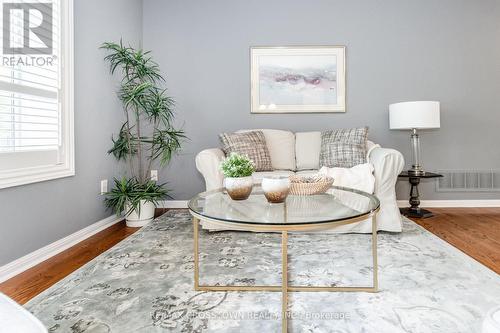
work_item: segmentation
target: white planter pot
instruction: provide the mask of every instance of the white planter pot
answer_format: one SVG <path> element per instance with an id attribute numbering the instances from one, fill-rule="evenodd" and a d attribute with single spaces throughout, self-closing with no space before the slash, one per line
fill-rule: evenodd
<path id="1" fill-rule="evenodd" d="M 289 193 L 290 189 L 290 179 L 287 177 L 267 177 L 263 178 L 261 186 L 265 196 L 269 203 L 281 203 L 285 201 Z"/>
<path id="2" fill-rule="evenodd" d="M 253 179 L 251 175 L 247 177 L 228 177 L 224 179 L 224 185 L 229 196 L 234 200 L 244 200 L 248 198 L 251 193 L 253 184 Z"/>
<path id="3" fill-rule="evenodd" d="M 135 210 L 131 211 L 130 213 L 126 215 L 126 225 L 129 227 L 141 227 L 151 222 L 154 218 L 155 209 L 155 205 L 151 202 L 141 201 L 140 206 L 140 213 Z M 129 211 L 130 207 L 127 203 L 125 206 L 125 211 Z"/>

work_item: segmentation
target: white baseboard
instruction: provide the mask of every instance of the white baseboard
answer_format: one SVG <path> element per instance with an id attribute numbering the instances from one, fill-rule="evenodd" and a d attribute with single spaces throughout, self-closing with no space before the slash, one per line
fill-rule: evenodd
<path id="1" fill-rule="evenodd" d="M 188 208 L 188 200 L 166 200 L 160 202 L 158 207 L 161 208 L 169 208 L 173 209 L 178 208 L 176 209 L 183 208 Z"/>
<path id="2" fill-rule="evenodd" d="M 420 207 L 446 208 L 467 207 L 476 207 L 480 208 L 493 207 L 500 207 L 500 200 L 421 200 Z M 399 207 L 408 207 L 409 205 L 408 200 L 398 200 L 397 202 Z"/>
<path id="3" fill-rule="evenodd" d="M 15 260 L 3 266 L 0 266 L 0 282 L 7 280 L 44 261 L 73 246 L 78 243 L 107 228 L 122 220 L 124 218 L 118 218 L 114 215 L 101 220 L 89 226 L 74 233 Z"/>

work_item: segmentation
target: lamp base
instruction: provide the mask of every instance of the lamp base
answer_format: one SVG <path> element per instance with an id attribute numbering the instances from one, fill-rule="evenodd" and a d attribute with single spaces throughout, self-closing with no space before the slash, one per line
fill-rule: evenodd
<path id="1" fill-rule="evenodd" d="M 421 176 L 425 175 L 425 171 L 423 169 L 419 168 L 413 168 L 408 170 L 408 174 L 411 176 Z"/>
<path id="2" fill-rule="evenodd" d="M 412 131 L 411 138 L 413 157 L 412 166 L 410 170 L 408 170 L 408 174 L 415 176 L 421 176 L 425 174 L 425 173 L 420 162 L 421 151 L 420 146 L 420 140 L 419 135 L 416 128 L 415 127 Z"/>
<path id="3" fill-rule="evenodd" d="M 401 208 L 400 211 L 401 214 L 407 217 L 414 218 L 421 218 L 425 219 L 426 218 L 433 217 L 434 215 L 431 211 L 421 208 L 413 208 L 410 207 L 406 208 Z"/>

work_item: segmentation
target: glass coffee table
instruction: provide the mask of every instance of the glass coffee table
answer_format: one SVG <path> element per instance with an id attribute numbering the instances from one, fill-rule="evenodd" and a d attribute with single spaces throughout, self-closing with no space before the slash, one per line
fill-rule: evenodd
<path id="1" fill-rule="evenodd" d="M 191 199 L 188 205 L 190 212 L 193 217 L 194 235 L 194 289 L 198 291 L 266 291 L 282 293 L 282 332 L 287 332 L 287 304 L 288 292 L 378 292 L 377 241 L 377 228 L 376 215 L 380 207 L 380 201 L 373 195 L 349 188 L 333 186 L 324 194 L 305 196 L 289 196 L 284 204 L 269 204 L 266 199 L 259 185 L 255 185 L 251 195 L 247 200 L 239 201 L 233 201 L 222 188 L 201 193 Z M 318 231 L 330 229 L 340 226 L 359 222 L 367 219 L 372 218 L 372 236 L 373 282 L 371 286 L 296 286 L 288 285 L 288 259 L 287 252 L 288 232 L 297 232 Z M 199 285 L 199 228 L 200 220 L 209 223 L 211 228 L 225 230 L 235 230 L 259 232 L 281 232 L 282 267 L 282 285 L 239 286 L 231 285 Z"/>

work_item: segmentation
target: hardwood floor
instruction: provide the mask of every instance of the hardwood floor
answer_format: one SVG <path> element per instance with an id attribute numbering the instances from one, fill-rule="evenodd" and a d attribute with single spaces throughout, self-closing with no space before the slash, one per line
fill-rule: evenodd
<path id="1" fill-rule="evenodd" d="M 500 274 L 500 208 L 434 208 L 430 210 L 436 214 L 436 216 L 428 219 L 412 219 L 417 223 L 436 235 L 475 259 L 499 274 Z"/>
<path id="2" fill-rule="evenodd" d="M 140 229 L 127 227 L 124 221 L 122 221 L 98 233 L 76 245 L 41 263 L 10 279 L 0 284 L 0 291 L 7 295 L 22 305 L 32 298 L 37 295 L 99 255 L 115 245 L 138 230 Z M 167 210 L 161 209 L 157 209 L 154 215 L 159 216 Z"/>
<path id="3" fill-rule="evenodd" d="M 415 222 L 422 226 L 498 273 L 500 274 L 500 208 L 435 208 L 431 211 L 437 213 L 435 217 L 422 220 L 415 219 Z M 0 291 L 22 304 L 38 294 L 108 249 L 135 232 L 139 228 L 128 228 L 123 221 L 106 229 L 65 251 L 14 277 L 0 284 Z M 158 210 L 157 215 L 161 214 L 165 210 Z"/>
<path id="4" fill-rule="evenodd" d="M 39 264 L 16 276 L 0 284 L 0 291 L 17 301 L 18 303 L 23 304 L 36 295 L 40 293 L 102 253 L 133 233 L 140 228 L 130 228 L 126 227 L 125 222 L 122 221 L 98 233 L 78 244 Z"/>

